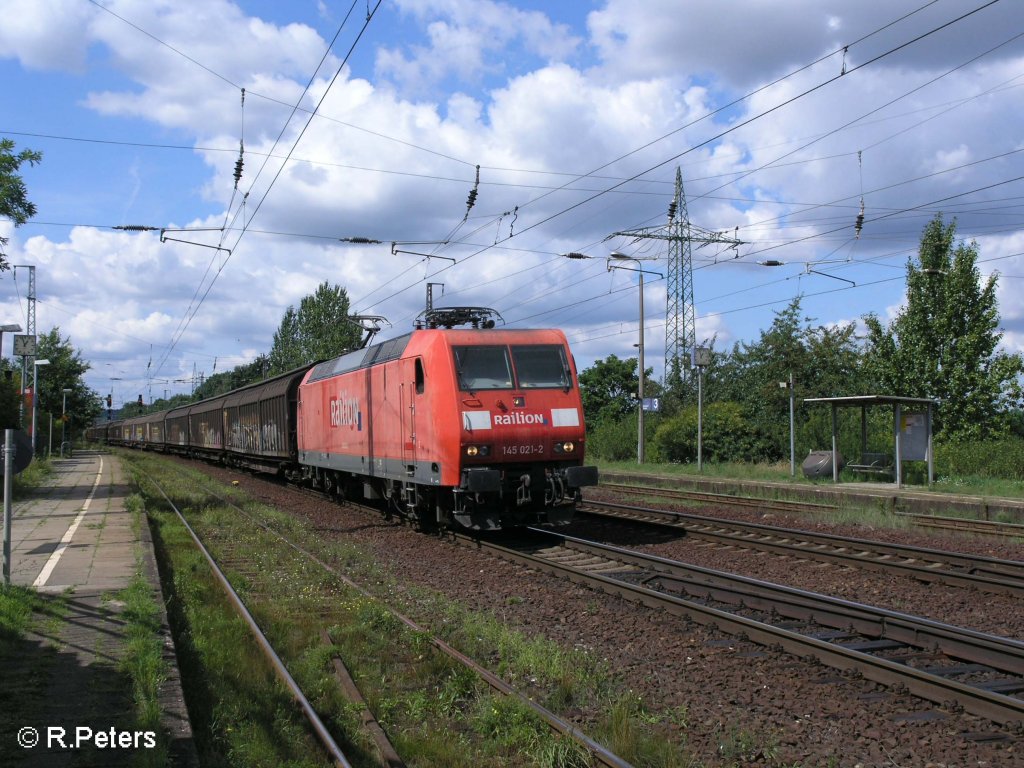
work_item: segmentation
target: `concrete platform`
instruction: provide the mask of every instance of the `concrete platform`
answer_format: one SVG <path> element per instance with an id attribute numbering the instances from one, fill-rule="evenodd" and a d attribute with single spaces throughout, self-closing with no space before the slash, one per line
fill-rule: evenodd
<path id="1" fill-rule="evenodd" d="M 42 629 L 29 636 L 24 646 L 27 666 L 37 670 L 39 699 L 27 702 L 25 727 L 35 729 L 40 742 L 28 748 L 13 734 L 0 734 L 0 753 L 15 766 L 129 765 L 140 757 L 135 751 L 147 748 L 144 736 L 126 747 L 99 744 L 103 739 L 92 738 L 76 748 L 73 743 L 81 728 L 96 734 L 102 731 L 132 732 L 130 681 L 120 666 L 127 640 L 119 593 L 141 569 L 152 589 L 161 611 L 164 658 L 169 671 L 160 693 L 163 727 L 169 736 L 171 765 L 192 767 L 199 764 L 180 684 L 176 655 L 167 621 L 151 537 L 144 516 L 135 520 L 124 504 L 131 493 L 118 458 L 102 452 L 83 451 L 70 458 L 53 460 L 55 471 L 44 486 L 13 506 L 11 574 L 13 584 L 33 588 L 44 595 L 63 595 L 62 602 L 48 612 Z"/>

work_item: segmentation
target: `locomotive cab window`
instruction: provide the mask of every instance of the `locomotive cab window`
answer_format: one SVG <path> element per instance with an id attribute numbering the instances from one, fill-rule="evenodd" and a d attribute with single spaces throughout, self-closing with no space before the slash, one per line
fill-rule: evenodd
<path id="1" fill-rule="evenodd" d="M 561 345 L 531 345 L 529 346 L 512 346 L 511 351 L 519 386 L 521 388 L 555 388 L 568 389 L 571 385 L 570 371 L 564 349 Z"/>
<path id="2" fill-rule="evenodd" d="M 510 389 L 513 385 L 512 370 L 507 347 L 494 345 L 486 346 L 453 346 L 455 364 L 461 390 L 468 391 L 499 389 Z"/>

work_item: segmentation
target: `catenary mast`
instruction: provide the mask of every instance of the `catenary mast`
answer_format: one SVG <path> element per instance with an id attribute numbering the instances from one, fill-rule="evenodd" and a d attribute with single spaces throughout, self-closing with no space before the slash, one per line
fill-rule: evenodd
<path id="1" fill-rule="evenodd" d="M 692 258 L 692 243 L 697 242 L 699 247 L 714 243 L 736 248 L 742 243 L 740 239 L 704 229 L 691 223 L 689 219 L 680 168 L 676 167 L 675 194 L 669 206 L 669 219 L 667 225 L 659 227 L 648 227 L 617 232 L 612 234 L 640 239 L 661 239 L 669 242 L 667 278 L 665 365 L 665 384 L 682 383 L 689 369 L 690 354 L 696 345 Z"/>

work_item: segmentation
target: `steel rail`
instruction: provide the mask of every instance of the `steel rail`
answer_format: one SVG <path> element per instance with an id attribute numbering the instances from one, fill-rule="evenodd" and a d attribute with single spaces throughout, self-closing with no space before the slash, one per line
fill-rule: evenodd
<path id="1" fill-rule="evenodd" d="M 632 485 L 602 481 L 596 488 L 622 492 L 635 492 L 696 501 L 704 501 L 734 506 L 763 508 L 775 511 L 799 511 L 822 512 L 836 511 L 840 508 L 834 504 L 812 502 L 792 501 L 735 495 L 715 492 L 642 485 Z"/>
<path id="2" fill-rule="evenodd" d="M 734 546 L 841 564 L 876 571 L 898 571 L 924 582 L 938 582 L 990 592 L 1024 595 L 1024 562 L 950 552 L 943 550 L 805 531 L 610 502 L 588 500 L 581 503 L 577 511 L 682 530 L 689 537 L 729 543 Z"/>
<path id="3" fill-rule="evenodd" d="M 955 703 L 967 711 L 1003 724 L 1024 724 L 1024 700 L 979 688 L 812 636 L 804 635 L 785 627 L 776 626 L 608 575 L 606 573 L 633 569 L 634 574 L 640 560 L 648 563 L 653 576 L 678 563 L 604 545 L 598 545 L 545 531 L 535 531 L 551 541 L 568 542 L 570 546 L 586 545 L 601 554 L 582 553 L 590 559 L 585 563 L 571 564 L 555 562 L 543 554 L 490 542 L 473 541 L 460 537 L 458 541 L 490 550 L 534 568 L 657 609 L 662 610 L 745 637 L 761 645 L 778 646 L 796 655 L 812 655 L 824 664 L 840 669 L 856 671 L 873 681 L 889 685 L 902 685 L 918 697 L 940 704 Z M 1001 648 L 1014 647 L 1004 653 L 1009 665 L 1019 665 L 1024 655 L 1024 644 L 955 628 L 883 610 L 864 629 L 891 631 L 893 641 L 898 635 L 919 645 L 940 641 L 973 657 L 994 658 Z M 804 615 L 827 613 L 865 625 L 865 614 L 875 610 L 850 602 L 842 613 L 842 601 L 780 587 L 779 607 L 796 605 Z M 713 576 L 763 586 L 762 582 L 683 565 L 710 580 L 696 586 L 707 594 L 725 595 L 728 586 L 710 581 Z M 742 605 L 744 596 L 732 589 L 733 601 Z M 815 607 L 804 602 L 812 597 L 822 599 Z M 788 592 L 788 602 L 780 600 Z"/>
<path id="4" fill-rule="evenodd" d="M 657 571 L 699 591 L 714 589 L 728 601 L 748 607 L 774 610 L 794 618 L 807 619 L 812 617 L 821 623 L 917 645 L 923 644 L 972 662 L 998 665 L 999 670 L 1024 675 L 1024 642 L 1000 637 L 890 610 L 795 588 L 687 564 L 622 548 L 555 534 L 569 545 L 571 549 Z"/>
<path id="5" fill-rule="evenodd" d="M 313 553 L 289 539 L 264 521 L 257 518 L 231 501 L 207 488 L 210 493 L 242 514 L 286 545 L 309 559 L 351 589 L 380 604 L 397 619 L 419 635 L 428 637 L 435 648 L 474 672 L 492 688 L 505 695 L 516 699 L 532 711 L 554 730 L 582 745 L 600 764 L 610 768 L 633 768 L 632 764 L 618 756 L 542 705 L 534 701 L 470 658 L 433 634 L 410 618 L 403 615 Z M 345 500 L 346 505 L 378 515 L 378 510 Z"/>
<path id="6" fill-rule="evenodd" d="M 352 768 L 342 751 L 298 685 L 294 680 L 238 594 L 234 589 L 198 536 L 177 507 L 160 485 L 152 476 L 140 469 L 139 471 L 152 483 L 174 511 L 211 568 L 212 572 L 224 590 L 228 598 L 238 613 L 248 626 L 261 650 L 272 666 L 275 672 L 290 692 L 334 763 L 342 768 Z"/>
<path id="7" fill-rule="evenodd" d="M 914 524 L 920 527 L 942 530 L 950 530 L 992 536 L 998 536 L 1024 539 L 1024 524 L 1003 522 L 970 518 L 964 518 L 916 513 L 896 512 L 898 516 L 911 519 Z"/>

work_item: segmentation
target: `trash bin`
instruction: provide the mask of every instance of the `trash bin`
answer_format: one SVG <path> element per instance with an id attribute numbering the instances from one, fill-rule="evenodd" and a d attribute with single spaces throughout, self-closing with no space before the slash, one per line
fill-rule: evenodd
<path id="1" fill-rule="evenodd" d="M 833 476 L 832 457 L 832 450 L 824 451 L 810 451 L 808 455 L 802 463 L 802 470 L 805 477 L 812 480 L 824 478 L 830 478 Z M 837 458 L 838 468 L 840 472 L 845 465 L 845 460 L 841 453 L 837 453 Z"/>

